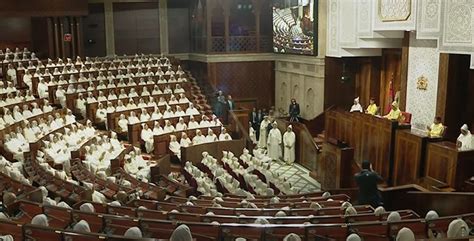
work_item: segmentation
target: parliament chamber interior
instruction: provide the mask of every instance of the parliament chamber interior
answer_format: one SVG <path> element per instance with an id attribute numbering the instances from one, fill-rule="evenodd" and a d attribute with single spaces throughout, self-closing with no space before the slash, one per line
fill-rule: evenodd
<path id="1" fill-rule="evenodd" d="M 168 240 L 173 241 L 279 241 L 340 240 L 355 241 L 474 240 L 474 138 L 470 131 L 474 126 L 474 0 L 438 0 L 85 0 L 1 0 L 0 5 L 0 207 L 0 241 L 100 241 Z"/>

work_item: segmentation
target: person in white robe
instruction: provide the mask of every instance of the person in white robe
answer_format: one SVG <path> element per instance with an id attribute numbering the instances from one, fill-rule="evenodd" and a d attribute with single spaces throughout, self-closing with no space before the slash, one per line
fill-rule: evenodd
<path id="1" fill-rule="evenodd" d="M 163 128 L 163 132 L 164 134 L 169 133 L 171 133 L 175 131 L 175 127 L 171 124 L 170 120 L 165 120 L 165 126 Z"/>
<path id="2" fill-rule="evenodd" d="M 465 151 L 474 149 L 474 138 L 469 129 L 466 123 L 460 128 L 460 132 L 461 132 L 457 139 L 457 146 L 460 151 Z"/>
<path id="3" fill-rule="evenodd" d="M 14 106 L 13 111 L 13 117 L 15 121 L 15 122 L 19 122 L 23 120 L 24 120 L 24 118 L 20 110 L 20 107 L 18 106 Z"/>
<path id="4" fill-rule="evenodd" d="M 59 102 L 62 107 L 65 108 L 66 106 L 66 99 L 65 92 L 61 85 L 59 85 L 56 91 L 55 95 Z"/>
<path id="5" fill-rule="evenodd" d="M 363 108 L 360 103 L 359 104 L 360 98 L 358 97 L 354 99 L 354 102 L 350 110 L 350 112 L 357 112 L 364 113 Z"/>
<path id="6" fill-rule="evenodd" d="M 205 138 L 205 142 L 207 143 L 211 143 L 219 140 L 218 139 L 218 138 L 216 134 L 214 134 L 213 130 L 209 128 L 208 131 L 208 133 L 206 137 Z"/>
<path id="7" fill-rule="evenodd" d="M 180 145 L 182 147 L 188 147 L 192 145 L 193 144 L 191 140 L 187 135 L 186 132 L 182 132 L 181 134 Z"/>
<path id="8" fill-rule="evenodd" d="M 137 107 L 137 106 L 132 98 L 130 98 L 127 104 L 127 109 L 136 109 Z"/>
<path id="9" fill-rule="evenodd" d="M 188 103 L 190 102 L 188 98 L 186 97 L 184 93 L 180 93 L 179 96 L 179 103 Z"/>
<path id="10" fill-rule="evenodd" d="M 139 102 L 137 106 L 139 108 L 143 108 L 147 107 L 147 104 L 146 104 L 144 99 L 142 97 L 141 99 L 140 97 Z"/>
<path id="11" fill-rule="evenodd" d="M 156 135 L 160 135 L 164 133 L 163 128 L 161 126 L 159 121 L 155 121 L 154 123 L 153 134 Z"/>
<path id="12" fill-rule="evenodd" d="M 179 85 L 181 84 L 176 84 L 174 92 L 176 94 L 185 93 L 185 90 Z"/>
<path id="13" fill-rule="evenodd" d="M 79 111 L 82 117 L 85 118 L 86 116 L 86 100 L 84 98 L 82 93 L 80 93 L 79 95 L 78 93 L 78 98 L 76 100 L 75 106 Z"/>
<path id="14" fill-rule="evenodd" d="M 109 101 L 113 100 L 117 100 L 118 99 L 116 94 L 114 90 L 110 90 L 108 94 L 107 99 Z"/>
<path id="15" fill-rule="evenodd" d="M 210 122 L 208 117 L 204 115 L 203 115 L 200 123 L 199 124 L 200 128 L 207 128 L 212 126 Z"/>
<path id="16" fill-rule="evenodd" d="M 43 107 L 43 112 L 45 113 L 53 111 L 53 107 L 50 105 L 48 100 L 44 100 Z"/>
<path id="17" fill-rule="evenodd" d="M 5 123 L 7 124 L 5 125 L 11 125 L 15 123 L 16 122 L 11 113 L 9 109 L 5 108 L 4 109 L 4 114 L 3 118 Z"/>
<path id="18" fill-rule="evenodd" d="M 201 144 L 206 142 L 206 137 L 203 135 L 202 134 L 200 130 L 198 130 L 200 129 L 196 130 L 196 134 L 192 140 L 193 145 L 196 145 Z"/>
<path id="19" fill-rule="evenodd" d="M 267 128 L 270 123 L 269 118 L 268 116 L 264 116 L 264 118 L 261 123 L 259 129 L 260 127 L 260 133 L 258 141 L 258 147 L 261 148 L 266 149 L 267 147 Z"/>
<path id="20" fill-rule="evenodd" d="M 25 71 L 25 73 L 23 77 L 23 82 L 27 85 L 30 90 L 32 89 L 32 80 L 33 76 L 32 75 L 30 72 L 31 71 Z"/>
<path id="21" fill-rule="evenodd" d="M 170 139 L 169 148 L 171 152 L 179 158 L 181 158 L 181 146 L 177 139 L 175 135 L 170 135 Z"/>
<path id="22" fill-rule="evenodd" d="M 152 95 L 156 95 L 163 94 L 163 92 L 159 89 L 158 85 L 154 85 L 152 93 Z"/>
<path id="23" fill-rule="evenodd" d="M 153 131 L 149 128 L 147 124 L 143 124 L 143 128 L 141 132 L 141 138 L 145 143 L 145 148 L 147 153 L 151 153 L 154 149 L 154 142 L 153 135 L 154 135 Z"/>
<path id="24" fill-rule="evenodd" d="M 198 108 L 195 108 L 193 103 L 189 103 L 189 105 L 187 109 L 186 110 L 186 115 L 198 115 L 200 114 L 199 110 L 196 109 Z"/>
<path id="25" fill-rule="evenodd" d="M 176 112 L 174 113 L 176 117 L 181 117 L 186 115 L 186 113 L 182 110 L 180 106 L 176 106 Z"/>
<path id="26" fill-rule="evenodd" d="M 154 111 L 151 116 L 151 120 L 158 120 L 163 118 L 163 116 L 159 108 L 157 106 L 156 108 L 155 106 Z"/>
<path id="27" fill-rule="evenodd" d="M 281 147 L 282 141 L 282 135 L 280 131 L 277 126 L 277 122 L 273 122 L 272 124 L 272 128 L 269 133 L 268 135 L 267 142 L 268 153 L 269 157 L 273 160 L 280 160 L 282 156 L 282 151 Z"/>
<path id="28" fill-rule="evenodd" d="M 115 111 L 118 112 L 120 112 L 126 110 L 127 108 L 128 107 L 124 106 L 123 102 L 120 100 L 117 101 L 117 106 L 115 107 Z"/>
<path id="29" fill-rule="evenodd" d="M 222 130 L 219 136 L 219 141 L 225 141 L 232 140 L 232 138 L 229 133 L 228 134 L 226 128 L 222 128 Z"/>
<path id="30" fill-rule="evenodd" d="M 163 114 L 163 118 L 165 119 L 175 117 L 175 114 L 170 106 L 167 106 L 166 110 Z"/>
<path id="31" fill-rule="evenodd" d="M 107 100 L 107 105 L 106 112 L 109 113 L 114 113 L 116 109 L 115 108 L 112 102 L 108 101 Z"/>
<path id="32" fill-rule="evenodd" d="M 142 122 L 149 121 L 151 117 L 150 116 L 146 109 L 142 108 L 141 111 L 140 118 L 140 122 Z"/>
<path id="33" fill-rule="evenodd" d="M 119 118 L 118 124 L 119 128 L 119 130 L 121 133 L 128 132 L 128 123 L 129 123 L 124 114 L 121 114 Z"/>
<path id="34" fill-rule="evenodd" d="M 29 110 L 29 106 L 25 104 L 24 106 L 23 104 L 23 110 L 22 114 L 24 119 L 27 119 L 33 116 L 33 113 Z"/>
<path id="35" fill-rule="evenodd" d="M 71 94 L 76 92 L 76 90 L 74 86 L 75 85 L 69 84 L 66 91 L 66 94 Z"/>
<path id="36" fill-rule="evenodd" d="M 39 115 L 44 113 L 43 112 L 39 107 L 37 103 L 32 103 L 32 112 L 33 116 Z"/>
<path id="37" fill-rule="evenodd" d="M 65 118 L 65 124 L 67 125 L 72 124 L 76 122 L 76 118 L 75 120 L 76 117 L 73 115 L 71 110 L 67 109 L 67 112 Z"/>
<path id="38" fill-rule="evenodd" d="M 172 94 L 168 102 L 169 105 L 175 105 L 179 103 L 175 96 L 173 95 Z"/>
<path id="39" fill-rule="evenodd" d="M 25 127 L 23 129 L 23 134 L 26 139 L 29 143 L 33 143 L 37 141 L 38 139 L 36 135 L 32 129 L 29 122 L 27 120 L 25 123 Z"/>
<path id="40" fill-rule="evenodd" d="M 178 123 L 176 125 L 176 131 L 182 131 L 187 129 L 187 126 L 182 117 L 180 117 Z"/>
<path id="41" fill-rule="evenodd" d="M 139 118 L 137 117 L 135 112 L 133 110 L 132 112 L 131 110 L 130 115 L 128 118 L 128 123 L 131 124 L 135 124 L 140 122 Z"/>
<path id="42" fill-rule="evenodd" d="M 200 128 L 199 123 L 196 121 L 195 120 L 193 115 L 190 115 L 190 118 L 188 122 L 188 129 L 193 129 Z"/>
<path id="43" fill-rule="evenodd" d="M 99 103 L 96 112 L 96 118 L 97 122 L 104 123 L 106 123 L 107 119 L 107 112 L 102 103 Z"/>
<path id="44" fill-rule="evenodd" d="M 288 164 L 293 164 L 295 160 L 295 150 L 296 136 L 292 129 L 292 125 L 289 125 L 286 132 L 285 132 L 283 136 L 284 154 L 283 160 Z"/>
<path id="45" fill-rule="evenodd" d="M 103 91 L 99 91 L 98 94 L 97 101 L 100 102 L 105 102 L 107 101 L 107 97 L 105 96 Z"/>
<path id="46" fill-rule="evenodd" d="M 161 106 L 168 105 L 168 104 L 164 97 L 162 95 L 159 99 L 158 104 L 156 105 Z"/>

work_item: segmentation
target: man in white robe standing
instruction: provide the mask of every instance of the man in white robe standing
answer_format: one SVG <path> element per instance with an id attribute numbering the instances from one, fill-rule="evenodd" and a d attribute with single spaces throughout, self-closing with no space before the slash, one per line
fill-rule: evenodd
<path id="1" fill-rule="evenodd" d="M 265 116 L 261 123 L 259 129 L 260 127 L 260 133 L 258 143 L 258 147 L 261 148 L 267 148 L 267 128 L 270 123 L 269 120 L 268 116 Z"/>
<path id="2" fill-rule="evenodd" d="M 295 146 L 296 138 L 295 134 L 292 130 L 292 125 L 289 125 L 286 132 L 285 132 L 283 136 L 284 152 L 284 161 L 288 164 L 293 164 L 295 160 Z"/>
<path id="3" fill-rule="evenodd" d="M 270 131 L 268 135 L 267 142 L 268 153 L 269 157 L 273 160 L 280 160 L 282 156 L 282 150 L 281 146 L 282 142 L 282 135 L 280 131 L 277 126 L 277 122 L 273 122 L 272 127 L 273 127 Z"/>

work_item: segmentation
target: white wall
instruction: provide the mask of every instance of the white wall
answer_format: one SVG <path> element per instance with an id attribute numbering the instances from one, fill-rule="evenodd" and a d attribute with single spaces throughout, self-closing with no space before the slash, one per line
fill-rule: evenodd
<path id="1" fill-rule="evenodd" d="M 275 61 L 275 106 L 277 110 L 281 109 L 287 114 L 291 98 L 295 98 L 300 105 L 301 116 L 306 119 L 312 119 L 324 111 L 324 59 L 314 57 L 302 56 L 280 55 L 282 56 Z"/>

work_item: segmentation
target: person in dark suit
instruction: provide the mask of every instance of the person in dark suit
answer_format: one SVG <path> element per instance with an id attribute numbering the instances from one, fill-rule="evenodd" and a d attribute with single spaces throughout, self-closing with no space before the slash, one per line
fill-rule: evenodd
<path id="1" fill-rule="evenodd" d="M 235 109 L 235 102 L 233 100 L 231 95 L 229 95 L 227 96 L 227 100 L 228 110 L 230 111 Z"/>
<path id="2" fill-rule="evenodd" d="M 358 201 L 360 205 L 371 205 L 376 208 L 382 204 L 382 199 L 377 186 L 378 183 L 383 181 L 383 178 L 372 169 L 372 166 L 368 160 L 364 160 L 362 163 L 362 170 L 355 175 L 356 182 L 359 188 Z"/>
<path id="3" fill-rule="evenodd" d="M 300 109 L 299 105 L 294 98 L 292 100 L 291 98 L 291 103 L 289 107 L 290 122 L 299 122 L 298 117 L 300 113 Z"/>
<path id="4" fill-rule="evenodd" d="M 253 111 L 249 114 L 249 120 L 251 124 L 254 129 L 255 130 L 256 130 L 258 126 L 257 126 L 259 122 L 258 115 L 256 108 L 255 107 L 251 110 Z"/>
<path id="5" fill-rule="evenodd" d="M 260 132 L 260 125 L 263 120 L 264 116 L 263 111 L 262 113 L 262 109 L 259 109 L 257 113 L 257 126 L 256 124 L 257 128 L 255 129 L 256 131 L 256 135 L 257 141 L 259 140 Z"/>

